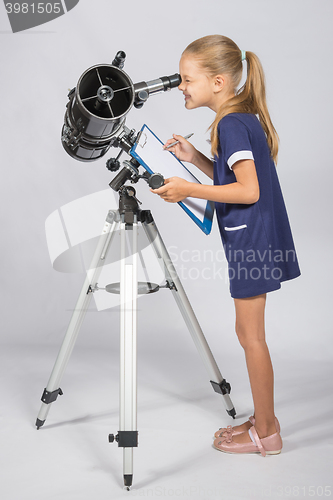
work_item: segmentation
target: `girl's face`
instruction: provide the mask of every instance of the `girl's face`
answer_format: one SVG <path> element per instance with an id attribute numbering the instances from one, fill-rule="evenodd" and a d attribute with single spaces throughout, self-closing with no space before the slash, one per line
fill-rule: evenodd
<path id="1" fill-rule="evenodd" d="M 195 58 L 189 55 L 185 55 L 180 58 L 179 70 L 182 81 L 178 88 L 183 92 L 185 99 L 185 107 L 188 109 L 194 109 L 200 107 L 208 107 L 217 112 L 216 105 L 215 79 L 206 73 Z"/>

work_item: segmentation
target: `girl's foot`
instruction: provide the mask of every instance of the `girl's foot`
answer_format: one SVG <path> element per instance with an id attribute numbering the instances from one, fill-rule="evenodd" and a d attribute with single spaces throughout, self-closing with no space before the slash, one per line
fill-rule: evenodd
<path id="1" fill-rule="evenodd" d="M 248 421 L 238 426 L 229 426 L 226 428 L 220 428 L 214 435 L 215 439 L 220 438 L 225 438 L 230 434 L 233 436 L 235 436 L 248 431 L 251 427 L 255 425 L 255 420 L 254 416 L 250 416 Z M 280 425 L 278 420 L 275 416 L 275 428 L 274 432 L 280 432 Z"/>
<path id="2" fill-rule="evenodd" d="M 232 441 L 235 443 L 240 444 L 249 443 L 252 441 L 249 434 L 248 430 L 246 430 L 246 431 L 236 435 L 232 435 Z"/>
<path id="3" fill-rule="evenodd" d="M 219 438 L 214 441 L 214 447 L 220 451 L 231 453 L 261 453 L 262 456 L 266 456 L 266 454 L 280 454 L 282 447 L 282 440 L 278 431 L 263 438 L 260 438 L 254 426 L 251 429 L 241 434 L 234 436 L 230 434 L 224 439 Z"/>
<path id="4" fill-rule="evenodd" d="M 230 432 L 233 436 L 246 432 L 254 425 L 255 421 L 254 417 L 252 415 L 247 422 L 237 426 L 230 426 L 230 425 L 226 428 L 221 428 L 215 433 L 214 437 L 217 438 L 226 438 Z"/>

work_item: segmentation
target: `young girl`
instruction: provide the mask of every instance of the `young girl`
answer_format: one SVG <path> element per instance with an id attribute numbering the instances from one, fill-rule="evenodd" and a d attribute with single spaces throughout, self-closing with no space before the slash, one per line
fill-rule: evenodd
<path id="1" fill-rule="evenodd" d="M 169 148 L 181 160 L 192 163 L 214 181 L 214 186 L 190 183 L 177 177 L 167 179 L 164 186 L 152 191 L 168 202 L 178 202 L 188 197 L 202 198 L 214 201 L 219 228 L 228 263 L 229 278 L 231 295 L 234 299 L 236 315 L 236 331 L 240 344 L 244 348 L 254 405 L 254 415 L 242 425 L 219 430 L 215 435 L 214 447 L 221 451 L 233 453 L 250 453 L 259 452 L 263 455 L 280 453 L 282 446 L 279 424 L 274 414 L 273 371 L 270 356 L 265 340 L 264 315 L 267 292 L 280 289 L 281 282 L 295 278 L 300 274 L 291 232 L 275 166 L 278 150 L 278 137 L 270 118 L 266 104 L 264 74 L 259 60 L 254 53 L 240 50 L 236 44 L 227 37 L 216 35 L 197 39 L 184 50 L 180 61 L 180 72 L 182 83 L 178 86 L 184 95 L 186 109 L 193 109 L 206 105 L 217 114 L 211 126 L 211 145 L 214 162 L 207 158 L 181 136 L 176 135 L 166 143 L 165 147 L 178 139 L 178 144 Z M 242 75 L 242 60 L 247 61 L 247 79 L 243 87 L 237 91 Z"/>

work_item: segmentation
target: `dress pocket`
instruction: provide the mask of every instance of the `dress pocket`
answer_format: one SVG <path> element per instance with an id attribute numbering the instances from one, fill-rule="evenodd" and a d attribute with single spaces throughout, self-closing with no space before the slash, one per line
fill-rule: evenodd
<path id="1" fill-rule="evenodd" d="M 249 234 L 248 229 L 246 224 L 238 226 L 232 227 L 224 227 L 224 231 L 226 244 L 226 257 L 229 262 L 243 262 L 249 254 L 248 251 L 253 251 L 253 247 L 251 238 Z"/>

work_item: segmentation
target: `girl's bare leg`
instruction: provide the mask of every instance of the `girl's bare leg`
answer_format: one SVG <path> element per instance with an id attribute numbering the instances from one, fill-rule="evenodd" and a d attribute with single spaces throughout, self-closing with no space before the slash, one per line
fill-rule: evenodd
<path id="1" fill-rule="evenodd" d="M 255 417 L 255 426 L 260 438 L 276 433 L 274 409 L 274 381 L 273 370 L 269 352 L 265 339 L 265 327 L 264 318 L 266 299 L 266 294 L 262 295 L 245 299 L 234 299 L 236 314 L 236 331 L 239 341 L 245 352 L 247 366 L 253 398 Z M 243 442 L 250 441 L 250 437 L 247 431 L 232 438 L 236 442 Z M 237 429 L 246 431 L 251 425 L 247 422 L 241 426 Z"/>

